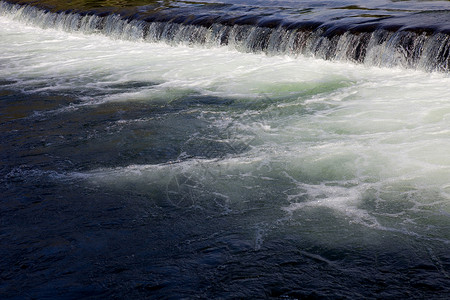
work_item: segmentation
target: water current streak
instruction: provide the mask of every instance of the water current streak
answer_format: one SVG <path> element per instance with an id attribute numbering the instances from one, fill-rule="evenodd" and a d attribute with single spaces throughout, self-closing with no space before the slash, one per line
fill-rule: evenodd
<path id="1" fill-rule="evenodd" d="M 154 42 L 163 41 L 172 45 L 182 44 L 201 45 L 208 47 L 227 46 L 238 51 L 292 56 L 303 55 L 330 60 L 343 60 L 375 66 L 390 67 L 397 66 L 432 71 L 448 72 L 450 68 L 450 43 L 449 32 L 446 27 L 431 26 L 420 28 L 403 25 L 399 18 L 379 18 L 353 24 L 307 21 L 297 21 L 292 18 L 286 20 L 257 15 L 220 15 L 215 11 L 207 11 L 193 7 L 188 9 L 154 8 L 143 11 L 130 9 L 76 10 L 57 10 L 44 6 L 37 7 L 32 5 L 1 1 L 0 6 L 0 14 L 9 15 L 22 22 L 43 28 L 54 28 L 72 32 L 78 31 L 88 34 L 98 33 L 119 39 Z M 450 15 L 444 11 L 439 13 L 442 21 L 448 19 Z"/>

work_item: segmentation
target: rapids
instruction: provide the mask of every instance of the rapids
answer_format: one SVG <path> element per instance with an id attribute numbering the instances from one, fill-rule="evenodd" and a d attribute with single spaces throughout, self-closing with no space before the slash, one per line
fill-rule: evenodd
<path id="1" fill-rule="evenodd" d="M 0 293 L 6 298 L 77 298 L 82 297 L 153 298 L 424 298 L 443 299 L 449 296 L 450 245 L 450 79 L 448 75 L 448 39 L 445 21 L 432 28 L 423 31 L 382 29 L 389 22 L 400 22 L 409 15 L 406 6 L 417 15 L 418 3 L 383 1 L 383 10 L 397 9 L 393 18 L 366 17 L 380 25 L 372 31 L 346 32 L 329 39 L 322 24 L 306 32 L 304 24 L 268 26 L 225 22 L 207 27 L 174 20 L 149 22 L 150 16 L 186 12 L 224 11 L 246 14 L 239 1 L 224 1 L 226 7 L 194 2 L 169 1 L 169 7 L 145 7 L 145 14 L 125 18 L 123 11 L 143 10 L 140 2 L 131 8 L 103 6 L 82 6 L 76 1 L 70 13 L 56 8 L 26 6 L 4 1 L 0 3 L 0 115 L 1 267 Z M 341 16 L 348 28 L 348 17 L 356 8 L 322 10 L 312 6 L 303 18 L 317 18 L 329 26 L 331 10 Z M 256 9 L 257 16 L 270 7 L 272 15 L 291 16 L 297 8 L 293 1 L 278 1 Z M 365 50 L 355 57 L 353 49 L 363 34 Z M 435 11 L 439 1 L 423 3 L 423 11 Z M 305 32 L 303 48 L 295 48 L 293 41 Z M 221 39 L 227 31 L 227 43 Z"/>

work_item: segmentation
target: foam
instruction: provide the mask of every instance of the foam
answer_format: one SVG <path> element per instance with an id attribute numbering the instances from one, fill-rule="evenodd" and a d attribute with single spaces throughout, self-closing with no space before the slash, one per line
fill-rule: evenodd
<path id="1" fill-rule="evenodd" d="M 0 27 L 2 72 L 0 79 L 14 81 L 9 87 L 29 93 L 53 93 L 72 96 L 80 100 L 47 114 L 67 113 L 82 108 L 88 110 L 99 104 L 145 102 L 161 107 L 173 105 L 175 113 L 183 112 L 207 125 L 193 133 L 188 142 L 195 145 L 207 140 L 239 147 L 239 151 L 230 151 L 216 157 L 193 157 L 185 151 L 178 159 L 159 164 L 135 165 L 113 168 L 101 168 L 72 175 L 89 183 L 117 189 L 130 187 L 145 194 L 155 189 L 166 191 L 167 198 L 192 193 L 191 204 L 200 207 L 211 197 L 217 200 L 225 211 L 234 210 L 250 199 L 272 195 L 269 201 L 280 201 L 274 206 L 293 218 L 313 208 L 329 209 L 357 224 L 371 228 L 398 228 L 383 217 L 399 216 L 396 205 L 405 202 L 403 223 L 417 220 L 416 212 L 448 211 L 450 162 L 446 150 L 450 148 L 448 136 L 450 104 L 448 88 L 450 81 L 448 74 L 433 74 L 396 68 L 377 68 L 342 62 L 331 62 L 309 57 L 291 57 L 244 53 L 221 47 L 204 48 L 183 46 L 173 47 L 160 43 L 112 39 L 93 32 L 86 34 L 25 26 L 7 16 L 0 16 Z M 118 125 L 127 126 L 151 120 L 141 116 L 135 119 L 118 121 Z M 210 102 L 189 104 L 195 98 L 210 97 Z M 387 202 L 392 203 L 381 213 L 376 206 Z M 366 207 L 369 201 L 376 203 L 371 207 Z"/>

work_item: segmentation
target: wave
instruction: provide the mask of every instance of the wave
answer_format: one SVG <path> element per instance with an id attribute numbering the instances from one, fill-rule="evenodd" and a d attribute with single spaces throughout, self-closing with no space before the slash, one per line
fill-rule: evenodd
<path id="1" fill-rule="evenodd" d="M 165 42 L 171 45 L 196 45 L 208 47 L 224 46 L 241 52 L 264 53 L 269 55 L 308 56 L 328 60 L 340 60 L 382 67 L 399 67 L 442 72 L 448 72 L 450 68 L 450 36 L 448 30 L 442 28 L 403 26 L 388 18 L 364 23 L 340 25 L 310 21 L 299 21 L 268 18 L 264 16 L 246 15 L 232 17 L 201 13 L 196 15 L 182 10 L 155 10 L 144 14 L 124 12 L 117 10 L 87 11 L 62 10 L 56 11 L 43 7 L 38 7 L 28 4 L 18 4 L 11 1 L 0 1 L 0 15 L 7 16 L 26 24 L 46 28 L 53 28 L 70 32 L 81 32 L 87 34 L 101 34 L 117 39 L 151 42 Z M 444 19 L 448 16 L 444 10 Z"/>

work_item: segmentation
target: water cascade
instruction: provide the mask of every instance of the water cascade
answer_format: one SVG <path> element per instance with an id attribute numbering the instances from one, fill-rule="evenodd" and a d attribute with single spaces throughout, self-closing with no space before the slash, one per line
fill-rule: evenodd
<path id="1" fill-rule="evenodd" d="M 9 0 L 0 2 L 0 294 L 2 299 L 34 298 L 39 299 L 123 299 L 450 299 L 450 150 L 449 1 L 343 0 L 101 0 Z"/>
<path id="2" fill-rule="evenodd" d="M 428 13 L 419 13 L 405 20 L 401 18 L 382 18 L 366 20 L 355 24 L 347 24 L 297 20 L 293 18 L 286 20 L 254 15 L 229 15 L 212 12 L 175 10 L 153 10 L 145 13 L 121 11 L 94 12 L 90 11 L 54 11 L 46 7 L 16 4 L 12 1 L 0 1 L 0 14 L 11 15 L 14 19 L 43 28 L 56 28 L 70 32 L 79 31 L 88 34 L 103 34 L 112 38 L 139 41 L 163 41 L 171 45 L 201 45 L 207 47 L 225 46 L 242 52 L 263 53 L 270 55 L 286 55 L 293 56 L 302 55 L 329 60 L 342 60 L 365 64 L 370 66 L 415 68 L 423 70 L 447 72 L 450 67 L 450 43 L 449 28 L 418 27 L 417 22 L 422 16 L 433 17 Z M 447 12 L 436 12 L 444 24 L 450 17 Z M 403 24 L 414 20 L 414 26 Z"/>

